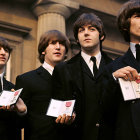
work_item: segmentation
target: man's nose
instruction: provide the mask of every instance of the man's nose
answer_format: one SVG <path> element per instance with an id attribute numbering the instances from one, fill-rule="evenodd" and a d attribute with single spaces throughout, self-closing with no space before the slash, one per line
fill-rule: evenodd
<path id="1" fill-rule="evenodd" d="M 56 48 L 59 49 L 60 49 L 60 43 L 58 41 L 56 44 Z"/>
<path id="2" fill-rule="evenodd" d="M 84 32 L 85 36 L 89 34 L 89 30 L 87 29 L 86 28 Z"/>
<path id="3" fill-rule="evenodd" d="M 4 49 L 2 48 L 1 47 L 0 52 L 1 54 L 5 54 L 6 53 Z"/>

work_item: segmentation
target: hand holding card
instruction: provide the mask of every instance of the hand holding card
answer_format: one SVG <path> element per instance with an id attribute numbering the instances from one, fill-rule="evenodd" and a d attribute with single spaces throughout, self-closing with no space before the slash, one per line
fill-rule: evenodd
<path id="1" fill-rule="evenodd" d="M 134 100 L 140 98 L 140 80 L 138 79 L 134 81 L 125 80 L 122 78 L 117 79 L 119 80 L 119 82 L 122 92 L 123 96 L 125 101 L 130 100 Z"/>
<path id="2" fill-rule="evenodd" d="M 72 114 L 75 102 L 75 100 L 62 101 L 53 99 L 51 99 L 49 107 L 47 113 L 45 114 L 49 116 L 58 117 L 60 115 L 66 114 L 67 115 L 71 116 Z"/>
<path id="3" fill-rule="evenodd" d="M 17 100 L 22 90 L 23 89 L 18 89 L 20 90 L 13 91 L 9 91 L 3 90 L 0 97 L 0 106 L 9 106 L 16 103 Z"/>

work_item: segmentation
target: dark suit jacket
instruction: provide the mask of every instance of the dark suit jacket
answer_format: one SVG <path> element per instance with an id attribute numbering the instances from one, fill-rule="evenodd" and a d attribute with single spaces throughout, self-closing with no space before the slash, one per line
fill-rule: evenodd
<path id="1" fill-rule="evenodd" d="M 17 123 L 18 116 L 16 112 L 15 112 L 0 110 L 0 139 L 3 140 L 9 140 L 13 139 L 15 140 L 19 140 L 21 139 L 20 134 L 21 134 L 20 130 L 17 125 L 18 121 Z M 4 78 L 3 81 L 3 89 L 6 90 L 10 90 L 15 87 L 14 86 L 14 85 L 8 81 Z"/>
<path id="2" fill-rule="evenodd" d="M 23 88 L 23 92 L 21 94 L 21 98 L 23 99 L 27 106 L 27 113 L 24 125 L 25 129 L 25 140 L 53 140 L 57 137 L 55 137 L 55 129 L 53 125 L 53 121 L 51 117 L 47 116 L 46 115 L 47 109 L 50 101 L 51 95 L 51 76 L 47 70 L 46 70 L 41 66 L 35 70 L 28 72 L 19 76 L 17 76 L 16 81 L 16 88 Z"/>
<path id="3" fill-rule="evenodd" d="M 103 118 L 102 114 L 101 105 L 102 103 L 101 98 L 100 87 L 100 83 L 103 79 L 102 74 L 104 70 L 105 65 L 110 62 L 111 62 L 111 59 L 107 57 L 107 56 L 103 54 L 102 57 L 96 80 L 93 76 L 90 70 L 85 62 L 81 56 L 80 52 L 79 54 L 74 57 L 70 60 L 66 62 L 57 65 L 54 70 L 53 75 L 53 86 L 56 88 L 53 88 L 53 98 L 59 99 L 62 100 L 67 100 L 76 99 L 75 111 L 76 113 L 76 118 L 75 122 L 71 125 L 71 127 L 64 128 L 63 132 L 68 135 L 67 132 L 71 132 L 71 134 L 68 139 L 71 139 L 71 137 L 79 139 L 87 140 L 96 139 L 100 139 L 100 134 L 102 133 L 103 139 L 109 134 L 111 137 L 111 132 L 106 134 L 107 130 L 105 128 L 104 130 L 104 134 L 100 131 L 99 123 L 101 122 L 101 126 L 104 124 L 102 118 Z M 89 104 L 92 105 L 88 108 Z M 60 131 L 62 131 L 61 128 Z M 72 135 L 74 134 L 75 136 Z"/>
<path id="4" fill-rule="evenodd" d="M 116 127 L 115 136 L 115 140 L 125 140 L 123 139 L 132 140 L 139 140 L 140 138 L 140 104 L 140 100 L 139 99 L 134 101 L 124 101 L 123 98 L 122 93 L 120 89 L 119 85 L 116 85 L 112 82 L 109 85 L 110 89 L 112 89 L 117 86 L 118 87 L 116 91 L 115 92 L 116 96 L 119 96 L 115 98 L 117 99 L 116 101 L 119 103 L 118 106 L 117 120 Z M 115 60 L 111 65 L 112 69 L 110 73 L 111 73 L 117 70 L 126 66 L 130 66 L 134 68 L 139 72 L 140 72 L 140 64 L 138 64 L 132 53 L 130 49 L 125 53 L 125 55 Z M 113 94 L 111 90 L 110 93 L 111 94 Z M 113 83 L 114 85 L 112 85 Z M 115 103 L 115 99 L 114 102 Z"/>

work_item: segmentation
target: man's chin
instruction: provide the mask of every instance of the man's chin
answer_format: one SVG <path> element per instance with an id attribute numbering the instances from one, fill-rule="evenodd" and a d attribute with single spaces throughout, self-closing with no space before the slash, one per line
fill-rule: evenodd
<path id="1" fill-rule="evenodd" d="M 56 61 L 62 61 L 64 59 L 61 57 L 56 57 L 54 61 L 58 62 Z"/>
<path id="2" fill-rule="evenodd" d="M 0 69 L 5 67 L 5 63 L 1 63 L 0 61 Z"/>
<path id="3" fill-rule="evenodd" d="M 61 59 L 58 59 L 54 61 L 56 62 L 54 63 L 58 63 L 64 60 Z"/>
<path id="4" fill-rule="evenodd" d="M 87 46 L 82 48 L 84 49 L 82 50 L 87 50 L 88 51 L 93 50 L 93 46 Z"/>
<path id="5" fill-rule="evenodd" d="M 0 61 L 0 65 L 5 65 L 6 63 L 7 62 Z"/>

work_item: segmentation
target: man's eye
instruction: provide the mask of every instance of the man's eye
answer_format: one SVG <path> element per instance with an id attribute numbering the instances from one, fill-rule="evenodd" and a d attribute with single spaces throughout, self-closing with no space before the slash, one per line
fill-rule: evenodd
<path id="1" fill-rule="evenodd" d="M 140 17 L 140 14 L 137 14 L 132 17 L 136 17 L 134 18 L 139 17 Z"/>
<path id="2" fill-rule="evenodd" d="M 91 31 L 95 31 L 95 28 L 90 28 Z"/>
<path id="3" fill-rule="evenodd" d="M 9 52 L 9 50 L 7 49 L 3 49 L 7 52 Z"/>
<path id="4" fill-rule="evenodd" d="M 65 45 L 65 42 L 63 41 L 59 41 L 59 44 L 64 45 Z"/>
<path id="5" fill-rule="evenodd" d="M 55 45 L 56 43 L 56 41 L 51 41 L 53 42 L 49 43 Z"/>
<path id="6" fill-rule="evenodd" d="M 78 33 L 79 32 L 83 32 L 85 30 L 83 29 L 79 29 Z"/>

